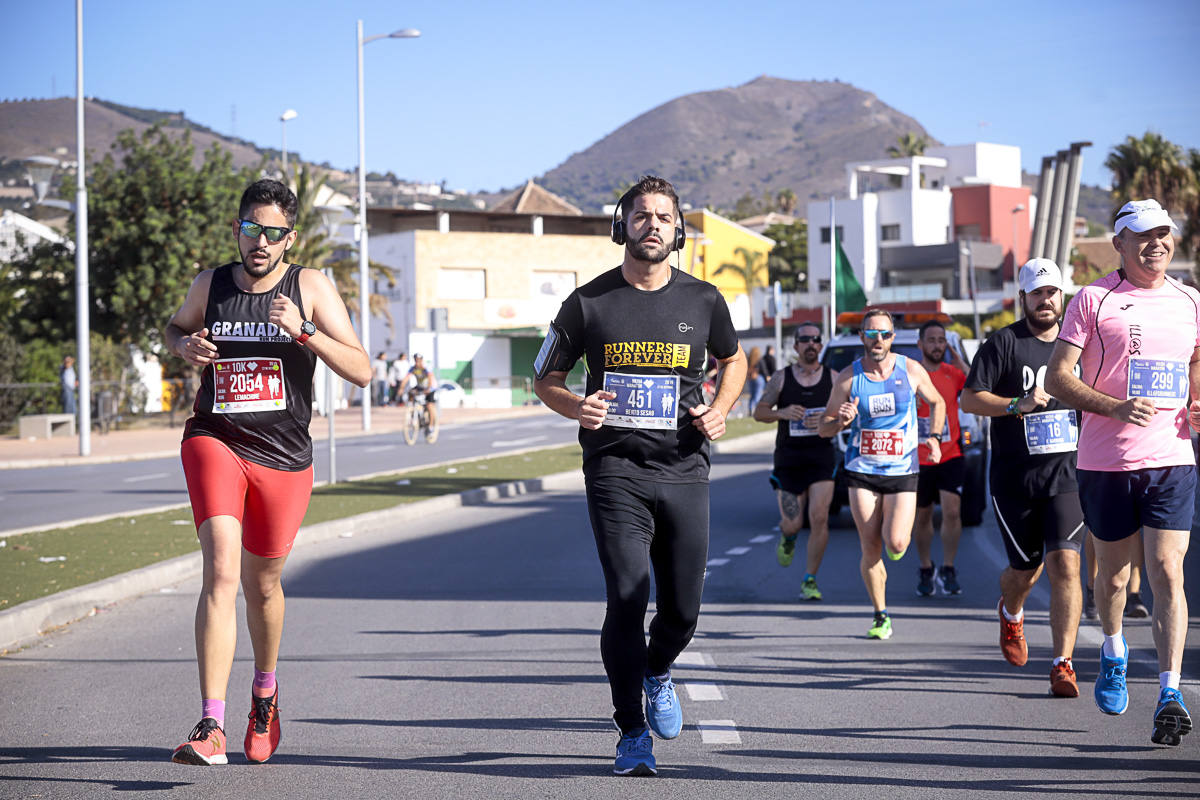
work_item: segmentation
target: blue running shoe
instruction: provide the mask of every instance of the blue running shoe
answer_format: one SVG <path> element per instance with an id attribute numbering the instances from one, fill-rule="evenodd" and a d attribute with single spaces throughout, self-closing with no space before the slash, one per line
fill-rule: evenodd
<path id="1" fill-rule="evenodd" d="M 674 739 L 680 734 L 683 721 L 681 708 L 673 682 L 669 677 L 663 682 L 652 676 L 646 676 L 643 682 L 646 698 L 645 712 L 648 724 L 655 734 L 663 739 Z"/>
<path id="2" fill-rule="evenodd" d="M 1192 730 L 1192 721 L 1178 689 L 1165 688 L 1161 690 L 1154 720 L 1154 726 L 1151 739 L 1154 743 L 1178 746 L 1183 736 Z"/>
<path id="3" fill-rule="evenodd" d="M 652 738 L 647 728 L 643 728 L 627 734 L 623 732 L 617 746 L 617 753 L 613 770 L 615 775 L 634 776 L 653 776 L 657 774 L 655 759 L 652 752 Z"/>
<path id="4" fill-rule="evenodd" d="M 1095 686 L 1095 700 L 1100 710 L 1106 714 L 1117 715 L 1124 713 L 1128 705 L 1128 693 L 1126 683 L 1126 675 L 1128 660 L 1128 647 L 1122 635 L 1122 641 L 1125 646 L 1125 656 L 1121 658 L 1110 658 L 1105 655 L 1102 647 L 1100 669 Z"/>

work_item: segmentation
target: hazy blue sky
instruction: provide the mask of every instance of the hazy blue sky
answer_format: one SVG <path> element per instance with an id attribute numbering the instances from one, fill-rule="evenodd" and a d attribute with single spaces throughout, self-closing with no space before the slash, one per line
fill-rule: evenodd
<path id="1" fill-rule="evenodd" d="M 1200 147 L 1200 101 L 1194 82 L 1200 63 L 1200 1 L 1168 0 L 1150 5 L 1104 0 L 1056 2 L 784 2 L 587 2 L 523 0 L 500 2 L 345 0 L 248 3 L 223 0 L 84 0 L 85 94 L 138 107 L 183 111 L 196 122 L 268 146 L 280 146 L 280 113 L 294 107 L 300 117 L 288 123 L 288 150 L 347 169 L 357 164 L 355 20 L 362 17 L 366 36 L 408 27 L 421 29 L 421 39 L 376 41 L 365 47 L 368 168 L 471 190 L 497 190 L 541 174 L 643 112 L 684 94 L 739 85 L 763 74 L 790 79 L 842 79 L 922 122 L 933 137 L 952 145 L 978 140 L 1021 146 L 1024 168 L 1037 172 L 1041 157 L 1080 139 L 1096 143 L 1084 153 L 1084 182 L 1107 185 L 1111 176 L 1101 165 L 1112 145 L 1150 129 L 1185 147 Z M 0 99 L 74 95 L 74 0 L 0 0 L 7 33 L 0 55 Z"/>

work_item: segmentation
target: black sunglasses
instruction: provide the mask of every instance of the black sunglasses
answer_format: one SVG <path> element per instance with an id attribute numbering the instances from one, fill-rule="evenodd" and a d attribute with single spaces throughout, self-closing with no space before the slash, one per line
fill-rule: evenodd
<path id="1" fill-rule="evenodd" d="M 242 236 L 253 239 L 258 239 L 260 235 L 265 235 L 268 241 L 272 243 L 277 243 L 287 236 L 294 228 L 275 226 L 265 226 L 244 219 L 239 221 L 239 231 Z"/>
<path id="2" fill-rule="evenodd" d="M 794 337 L 795 342 L 800 343 L 820 343 L 822 338 L 820 335 L 798 335 Z"/>

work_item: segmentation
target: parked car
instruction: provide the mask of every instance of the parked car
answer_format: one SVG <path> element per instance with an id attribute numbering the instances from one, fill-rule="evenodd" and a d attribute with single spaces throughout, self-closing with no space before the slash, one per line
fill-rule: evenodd
<path id="1" fill-rule="evenodd" d="M 987 419 L 960 411 L 959 416 L 965 472 L 961 512 L 964 526 L 975 526 L 981 524 L 987 503 L 987 474 L 988 452 Z M 862 340 L 856 335 L 838 335 L 825 345 L 820 357 L 821 363 L 837 373 L 863 354 Z M 843 431 L 833 440 L 838 453 L 834 496 L 831 505 L 831 516 L 848 504 L 848 493 L 843 472 L 848 431 Z M 901 328 L 896 330 L 891 351 L 920 361 L 922 357 L 917 344 L 918 330 Z M 947 331 L 947 340 L 969 365 L 970 360 L 960 335 L 952 331 Z M 950 355 L 947 351 L 944 361 L 950 363 Z"/>

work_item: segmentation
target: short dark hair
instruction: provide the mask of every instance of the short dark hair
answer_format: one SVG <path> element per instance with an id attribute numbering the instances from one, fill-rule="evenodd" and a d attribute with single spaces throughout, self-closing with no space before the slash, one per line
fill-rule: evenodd
<path id="1" fill-rule="evenodd" d="M 942 328 L 945 332 L 945 325 L 941 321 L 934 319 L 924 322 L 919 329 L 919 339 L 923 339 L 927 330 L 933 327 L 937 327 Z"/>
<path id="2" fill-rule="evenodd" d="M 239 206 L 239 217 L 243 219 L 253 205 L 274 205 L 283 213 L 289 227 L 294 227 L 298 211 L 298 199 L 288 186 L 278 181 L 266 177 L 251 184 L 242 194 Z"/>
<path id="3" fill-rule="evenodd" d="M 680 217 L 680 206 L 677 194 L 672 184 L 663 178 L 652 175 L 644 176 L 621 197 L 621 213 L 622 219 L 627 218 L 634 201 L 639 196 L 653 194 L 660 194 L 668 197 L 672 200 L 677 222 Z"/>
<path id="4" fill-rule="evenodd" d="M 863 313 L 862 320 L 862 324 L 865 329 L 866 320 L 874 316 L 882 316 L 888 319 L 894 329 L 895 325 L 895 321 L 891 312 L 883 308 L 869 308 Z"/>

